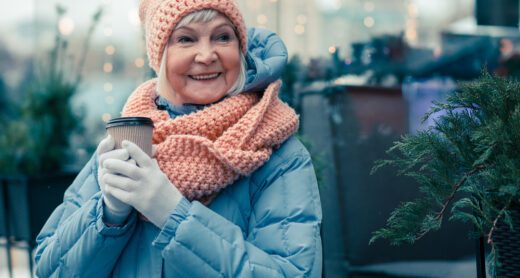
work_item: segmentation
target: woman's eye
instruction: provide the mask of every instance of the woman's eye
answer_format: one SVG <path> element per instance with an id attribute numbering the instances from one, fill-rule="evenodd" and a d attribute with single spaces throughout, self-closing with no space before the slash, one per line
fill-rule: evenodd
<path id="1" fill-rule="evenodd" d="M 228 34 L 222 34 L 223 35 L 219 35 L 217 38 L 218 41 L 223 42 L 229 42 L 231 40 L 231 36 Z"/>
<path id="2" fill-rule="evenodd" d="M 193 42 L 193 39 L 189 37 L 185 36 L 180 36 L 182 37 L 177 38 L 176 42 L 181 43 L 188 43 Z"/>

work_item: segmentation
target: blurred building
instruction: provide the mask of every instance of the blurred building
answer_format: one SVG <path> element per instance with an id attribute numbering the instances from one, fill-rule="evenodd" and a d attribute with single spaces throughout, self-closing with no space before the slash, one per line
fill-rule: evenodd
<path id="1" fill-rule="evenodd" d="M 299 1 L 291 0 L 238 0 L 244 11 L 247 23 L 251 26 L 260 26 L 275 30 L 284 38 L 291 54 L 298 54 L 306 58 L 319 56 L 327 54 L 329 47 L 335 46 L 346 55 L 351 51 L 350 47 L 351 43 L 367 41 L 374 36 L 385 34 L 395 34 L 403 32 L 410 43 L 417 45 L 428 45 L 433 47 L 440 42 L 440 30 L 453 22 L 467 17 L 474 18 L 474 12 L 475 0 L 441 0 L 437 1 L 421 0 L 303 0 Z"/>
<path id="2" fill-rule="evenodd" d="M 78 60 L 78 54 L 85 45 L 84 39 L 93 14 L 99 7 L 103 7 L 103 16 L 93 35 L 85 65 L 83 83 L 75 99 L 77 107 L 85 106 L 87 111 L 85 122 L 88 130 L 94 130 L 101 134 L 104 121 L 117 116 L 127 95 L 140 83 L 153 74 L 147 65 L 143 35 L 138 16 L 138 0 L 129 1 L 107 0 L 90 1 L 68 0 L 20 0 L 15 2 L 4 1 L 0 3 L 0 39 L 1 77 L 12 95 L 19 98 L 24 94 L 16 92 L 33 69 L 34 58 L 44 57 L 53 45 L 56 28 L 68 41 L 69 54 L 63 59 L 69 59 L 71 65 Z M 369 43 L 376 36 L 402 34 L 409 45 L 431 49 L 432 55 L 442 52 L 442 30 L 454 23 L 462 20 L 472 26 L 480 24 L 514 25 L 518 20 L 518 0 L 319 0 L 236 0 L 242 9 L 248 26 L 264 27 L 276 31 L 285 41 L 291 56 L 298 54 L 305 64 L 314 57 L 328 57 L 333 52 L 338 59 L 352 60 L 352 43 Z M 55 7 L 60 4 L 67 12 L 58 19 Z M 500 15 L 507 11 L 509 15 L 504 19 Z M 95 140 L 97 136 L 89 136 Z"/>

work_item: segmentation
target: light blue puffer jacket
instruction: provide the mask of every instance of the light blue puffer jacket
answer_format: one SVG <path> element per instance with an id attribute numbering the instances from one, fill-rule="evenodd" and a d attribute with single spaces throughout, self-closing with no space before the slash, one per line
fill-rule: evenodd
<path id="1" fill-rule="evenodd" d="M 322 254 L 320 233 L 321 217 L 321 205 L 315 176 L 309 153 L 296 138 L 291 137 L 277 149 L 266 163 L 251 175 L 240 179 L 223 190 L 208 207 L 196 201 L 182 200 L 161 230 L 149 222 L 141 220 L 134 210 L 124 226 L 110 227 L 104 224 L 101 194 L 97 180 L 97 155 L 93 156 L 66 192 L 63 203 L 54 211 L 37 238 L 38 245 L 35 257 L 38 277 L 320 277 L 322 268 Z M 257 86 L 266 86 L 261 81 Z"/>
<path id="2" fill-rule="evenodd" d="M 288 57 L 288 53 L 284 43 L 277 34 L 262 28 L 248 28 L 248 49 L 246 59 L 248 65 L 247 72 L 247 78 L 244 91 L 262 91 L 269 84 L 280 78 L 287 63 Z"/>

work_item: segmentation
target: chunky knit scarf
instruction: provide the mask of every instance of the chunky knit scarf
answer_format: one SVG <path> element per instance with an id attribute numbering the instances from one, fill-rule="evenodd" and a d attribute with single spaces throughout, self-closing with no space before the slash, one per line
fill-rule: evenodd
<path id="1" fill-rule="evenodd" d="M 269 158 L 274 148 L 278 146 L 297 130 L 299 121 L 293 109 L 281 101 L 278 97 L 280 82 L 274 82 L 262 93 L 243 93 L 227 98 L 200 111 L 171 119 L 167 111 L 158 110 L 154 102 L 156 95 L 156 80 L 154 79 L 139 86 L 128 99 L 122 112 L 123 116 L 138 116 L 151 118 L 154 122 L 153 143 L 157 145 L 156 158 L 161 169 L 186 198 L 206 202 L 213 198 L 220 190 L 231 184 L 240 177 L 249 175 L 265 163 Z"/>

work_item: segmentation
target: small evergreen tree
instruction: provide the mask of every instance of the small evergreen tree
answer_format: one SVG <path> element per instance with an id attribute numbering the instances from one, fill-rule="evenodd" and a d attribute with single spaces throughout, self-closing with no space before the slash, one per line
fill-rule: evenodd
<path id="1" fill-rule="evenodd" d="M 37 77 L 28 86 L 21 104 L 14 102 L 8 104 L 17 116 L 3 124 L 0 130 L 0 174 L 4 175 L 23 174 L 38 174 L 59 171 L 67 161 L 66 155 L 68 150 L 70 137 L 73 133 L 81 130 L 82 126 L 80 115 L 72 109 L 72 98 L 76 94 L 82 79 L 84 66 L 92 35 L 102 16 L 102 8 L 99 8 L 94 14 L 77 62 L 68 55 L 68 40 L 56 30 L 54 48 L 41 60 L 36 61 Z M 58 4 L 56 8 L 58 19 L 65 14 L 66 10 Z M 1 122 L 4 117 L 0 117 Z"/>
<path id="2" fill-rule="evenodd" d="M 520 83 L 516 80 L 493 76 L 485 73 L 478 80 L 461 84 L 458 90 L 448 97 L 445 103 L 434 103 L 431 110 L 425 115 L 424 120 L 429 118 L 432 114 L 443 111 L 444 115 L 439 117 L 432 127 L 415 135 L 405 135 L 387 151 L 391 159 L 377 161 L 371 173 L 384 166 L 395 166 L 398 170 L 398 175 L 409 176 L 417 181 L 423 194 L 421 198 L 403 203 L 391 213 L 386 226 L 374 232 L 370 242 L 382 238 L 390 240 L 392 244 L 412 243 L 424 236 L 427 232 L 439 230 L 444 219 L 455 220 L 472 223 L 480 234 L 486 237 L 491 247 L 490 259 L 493 267 L 499 266 L 498 251 L 493 241 L 493 234 L 500 222 L 507 224 L 511 229 L 520 227 L 513 227 L 510 211 L 520 204 Z"/>

